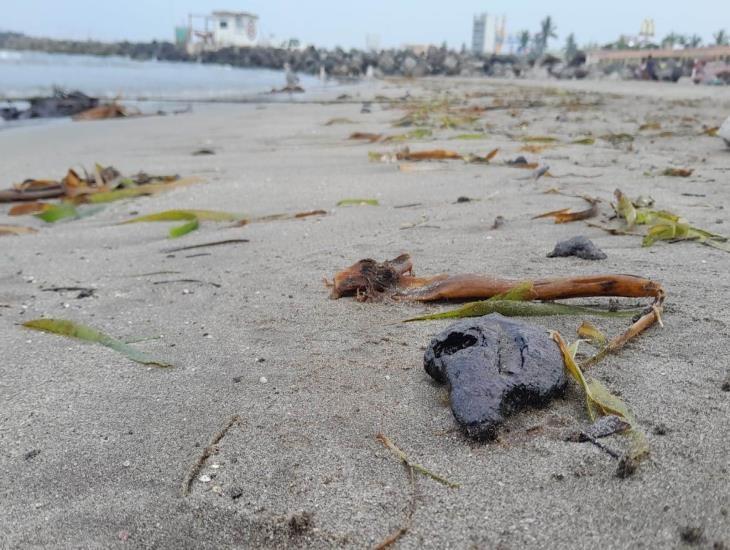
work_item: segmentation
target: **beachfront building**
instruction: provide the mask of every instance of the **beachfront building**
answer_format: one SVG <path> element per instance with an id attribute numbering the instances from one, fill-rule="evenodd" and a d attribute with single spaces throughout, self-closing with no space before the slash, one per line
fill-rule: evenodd
<path id="1" fill-rule="evenodd" d="M 188 26 L 176 29 L 176 39 L 180 45 L 184 45 L 189 52 L 194 53 L 202 51 L 212 51 L 229 47 L 252 47 L 258 45 L 259 36 L 258 21 L 258 16 L 249 12 L 233 11 L 215 11 L 208 15 L 202 15 L 188 14 Z M 194 22 L 203 23 L 199 28 L 195 28 Z"/>
<path id="2" fill-rule="evenodd" d="M 474 16 L 472 32 L 472 52 L 477 55 L 492 54 L 499 54 L 505 41 L 505 33 L 506 19 L 503 15 L 501 18 L 487 13 L 483 13 Z"/>

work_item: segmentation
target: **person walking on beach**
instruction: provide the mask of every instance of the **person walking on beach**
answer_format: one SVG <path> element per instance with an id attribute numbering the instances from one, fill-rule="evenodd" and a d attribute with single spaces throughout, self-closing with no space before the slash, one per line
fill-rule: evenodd
<path id="1" fill-rule="evenodd" d="M 284 64 L 285 75 L 286 81 L 286 90 L 292 91 L 297 88 L 299 83 L 299 79 L 297 75 L 293 72 L 289 63 L 288 62 Z"/>
<path id="2" fill-rule="evenodd" d="M 656 63 L 652 55 L 650 54 L 647 59 L 646 64 L 646 78 L 652 80 L 658 80 L 656 72 Z"/>

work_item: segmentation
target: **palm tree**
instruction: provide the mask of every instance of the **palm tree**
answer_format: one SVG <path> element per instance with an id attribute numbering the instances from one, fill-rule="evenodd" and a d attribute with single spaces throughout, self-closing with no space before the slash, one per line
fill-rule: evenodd
<path id="1" fill-rule="evenodd" d="M 578 47 L 576 42 L 574 33 L 570 33 L 566 39 L 566 44 L 564 49 L 566 61 L 571 61 L 578 51 Z"/>
<path id="2" fill-rule="evenodd" d="M 721 29 L 713 35 L 714 41 L 715 39 L 715 44 L 719 46 L 728 45 L 728 37 L 726 31 Z"/>
<path id="3" fill-rule="evenodd" d="M 682 36 L 675 32 L 671 32 L 671 33 L 664 37 L 660 45 L 665 48 L 673 48 L 675 45 L 683 43 L 684 40 Z"/>
<path id="4" fill-rule="evenodd" d="M 548 43 L 550 38 L 556 38 L 558 37 L 556 33 L 557 29 L 554 25 L 551 16 L 547 16 L 541 23 L 541 31 L 539 35 L 540 37 L 541 51 L 543 52 L 547 49 Z"/>
<path id="5" fill-rule="evenodd" d="M 703 41 L 702 37 L 696 34 L 693 35 L 687 38 L 685 45 L 692 48 L 696 48 L 700 46 L 701 45 Z"/>
<path id="6" fill-rule="evenodd" d="M 518 40 L 518 53 L 525 53 L 529 45 L 531 36 L 529 30 L 522 30 L 517 34 Z"/>

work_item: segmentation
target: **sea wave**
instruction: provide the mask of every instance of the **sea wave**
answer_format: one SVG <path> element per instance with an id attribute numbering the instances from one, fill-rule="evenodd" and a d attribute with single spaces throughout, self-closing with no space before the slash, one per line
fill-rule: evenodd
<path id="1" fill-rule="evenodd" d="M 106 98 L 200 100 L 245 98 L 284 85 L 285 79 L 283 71 L 264 69 L 235 68 L 230 66 L 182 62 L 151 61 L 139 61 L 121 57 L 109 57 L 0 50 L 0 98 L 27 97 L 50 94 L 54 88 L 78 90 L 90 95 Z M 307 75 L 300 75 L 303 86 L 310 90 L 322 89 L 322 84 L 316 79 Z"/>

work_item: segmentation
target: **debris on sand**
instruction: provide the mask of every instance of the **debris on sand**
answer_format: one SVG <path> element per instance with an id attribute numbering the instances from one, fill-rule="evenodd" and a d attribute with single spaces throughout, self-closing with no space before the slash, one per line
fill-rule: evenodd
<path id="1" fill-rule="evenodd" d="M 670 168 L 665 169 L 662 173 L 662 175 L 672 177 L 688 177 L 692 175 L 694 170 L 685 168 Z"/>
<path id="2" fill-rule="evenodd" d="M 584 210 L 573 212 L 570 208 L 566 208 L 558 210 L 547 212 L 533 217 L 533 219 L 538 219 L 550 217 L 554 219 L 556 224 L 568 223 L 570 222 L 588 219 L 595 217 L 598 213 L 598 206 L 600 200 L 584 196 L 583 199 L 590 204 L 589 208 Z"/>
<path id="3" fill-rule="evenodd" d="M 582 297 L 612 296 L 633 297 L 653 297 L 659 302 L 664 300 L 664 292 L 661 285 L 648 279 L 629 275 L 600 275 L 538 279 L 531 281 L 508 279 L 487 275 L 470 274 L 450 275 L 444 274 L 428 277 L 414 277 L 413 266 L 409 254 L 403 254 L 392 260 L 381 262 L 371 259 L 364 259 L 337 273 L 329 285 L 332 289 L 330 297 L 336 299 L 346 296 L 354 296 L 360 301 L 375 301 L 387 298 L 397 298 L 404 301 L 427 302 L 447 300 L 474 300 L 487 299 L 510 291 L 530 283 L 529 291 L 522 300 L 552 300 Z"/>
<path id="4" fill-rule="evenodd" d="M 290 93 L 304 93 L 305 91 L 301 86 L 297 85 L 288 85 L 281 88 L 273 88 L 269 93 L 271 94 Z"/>
<path id="5" fill-rule="evenodd" d="M 152 175 L 142 172 L 124 177 L 115 167 L 96 164 L 91 172 L 84 170 L 82 175 L 74 169 L 69 169 L 64 177 L 58 181 L 46 179 L 28 179 L 8 189 L 0 190 L 0 202 L 35 201 L 56 198 L 71 200 L 75 203 L 102 203 L 144 195 L 149 195 L 177 187 L 199 182 L 198 178 L 181 178 L 177 175 Z M 43 212 L 46 206 L 25 207 L 34 211 L 15 210 L 14 215 Z"/>
<path id="6" fill-rule="evenodd" d="M 40 118 L 53 118 L 73 116 L 98 106 L 100 102 L 98 98 L 88 96 L 78 91 L 66 92 L 60 89 L 54 89 L 53 94 L 47 97 L 35 97 L 29 99 L 30 105 L 28 109 L 21 110 L 13 107 L 0 109 L 0 118 L 7 120 L 20 120 Z"/>
<path id="7" fill-rule="evenodd" d="M 67 320 L 42 318 L 23 323 L 24 327 L 31 329 L 55 334 L 100 344 L 121 353 L 134 362 L 161 367 L 168 367 L 173 366 L 166 361 L 151 356 L 133 348 L 126 343 L 101 332 L 93 328 Z"/>
<path id="8" fill-rule="evenodd" d="M 0 236 L 12 235 L 15 236 L 23 234 L 30 234 L 38 232 L 35 228 L 13 225 L 0 224 Z"/>
<path id="9" fill-rule="evenodd" d="M 649 247 L 659 240 L 671 242 L 694 241 L 707 246 L 730 252 L 730 239 L 724 236 L 692 226 L 682 217 L 666 210 L 653 210 L 648 207 L 638 205 L 637 201 L 633 201 L 617 188 L 614 193 L 616 203 L 612 205 L 618 218 L 625 221 L 625 228 L 599 226 L 603 229 L 610 232 L 617 231 L 617 233 L 626 229 L 630 230 L 638 225 L 645 225 L 649 227 L 643 238 L 642 246 Z"/>
<path id="10" fill-rule="evenodd" d="M 570 435 L 567 440 L 578 442 L 584 442 L 606 437 L 618 433 L 624 432 L 630 428 L 630 424 L 621 417 L 617 415 L 607 415 L 599 418 L 592 424 L 583 430 Z"/>
<path id="11" fill-rule="evenodd" d="M 563 392 L 567 379 L 560 350 L 544 329 L 506 318 L 496 313 L 490 315 L 454 324 L 433 338 L 424 356 L 425 371 L 438 382 L 449 384 L 451 408 L 456 419 L 469 437 L 481 440 L 495 439 L 498 428 L 507 417 L 527 407 L 544 405 Z"/>
<path id="12" fill-rule="evenodd" d="M 169 210 L 152 214 L 139 216 L 121 223 L 126 224 L 144 222 L 155 222 L 184 221 L 184 224 L 171 228 L 169 232 L 169 238 L 177 238 L 189 233 L 199 228 L 200 222 L 204 220 L 220 222 L 240 222 L 246 218 L 234 213 L 220 211 L 191 209 L 192 210 Z"/>
<path id="13" fill-rule="evenodd" d="M 405 465 L 419 473 L 436 481 L 450 488 L 460 488 L 459 484 L 451 481 L 414 462 L 384 434 L 378 433 L 375 437 L 380 442 L 400 459 Z"/>
<path id="14" fill-rule="evenodd" d="M 138 110 L 126 107 L 116 102 L 109 103 L 111 104 L 100 105 L 81 112 L 72 117 L 74 121 L 87 121 L 120 118 L 125 118 L 133 116 L 140 116 L 141 114 Z"/>
<path id="15" fill-rule="evenodd" d="M 582 259 L 589 260 L 602 260 L 607 258 L 607 255 L 601 250 L 590 240 L 584 236 L 577 236 L 572 238 L 558 242 L 552 252 L 548 253 L 546 257 L 564 257 L 575 256 Z"/>
<path id="16" fill-rule="evenodd" d="M 717 131 L 717 135 L 723 139 L 728 147 L 730 147 L 730 117 L 728 117 L 722 125 Z"/>

